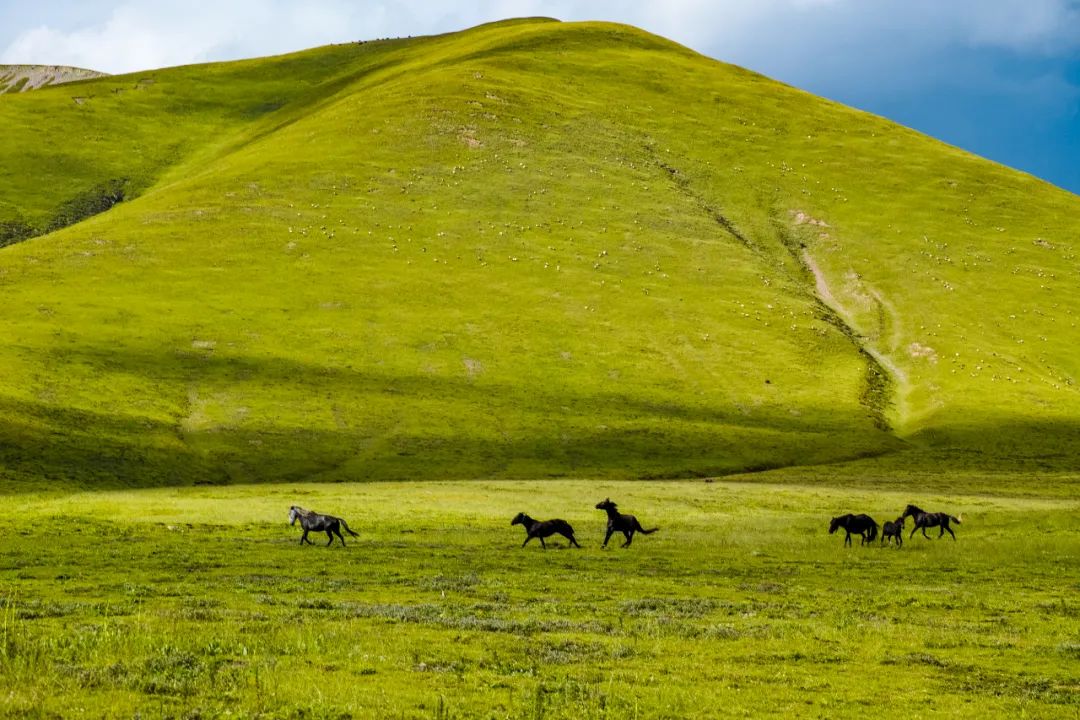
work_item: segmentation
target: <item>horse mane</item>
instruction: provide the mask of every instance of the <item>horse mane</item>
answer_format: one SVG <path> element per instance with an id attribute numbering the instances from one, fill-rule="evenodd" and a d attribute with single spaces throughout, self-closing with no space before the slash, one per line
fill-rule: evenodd
<path id="1" fill-rule="evenodd" d="M 926 512 L 917 506 L 913 504 L 908 504 L 906 508 L 902 517 L 906 517 L 910 515 L 914 516 L 920 514 L 926 514 Z"/>

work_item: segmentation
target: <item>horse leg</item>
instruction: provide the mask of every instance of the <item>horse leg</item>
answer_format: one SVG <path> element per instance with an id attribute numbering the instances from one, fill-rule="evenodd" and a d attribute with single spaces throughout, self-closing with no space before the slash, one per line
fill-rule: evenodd
<path id="1" fill-rule="evenodd" d="M 327 546 L 328 548 L 333 542 L 333 538 L 334 536 L 332 530 L 327 529 L 326 531 L 325 531 L 328 537 L 328 541 Z"/>
<path id="2" fill-rule="evenodd" d="M 562 533 L 564 537 L 568 540 L 571 546 L 580 547 L 577 542 L 572 533 Z"/>
<path id="3" fill-rule="evenodd" d="M 918 530 L 919 529 L 917 525 L 916 525 L 912 530 L 909 536 L 910 540 L 913 536 Z"/>
<path id="4" fill-rule="evenodd" d="M 306 542 L 311 543 L 308 539 L 308 530 L 305 529 L 300 540 L 300 544 L 302 545 Z"/>
<path id="5" fill-rule="evenodd" d="M 606 547 L 611 537 L 614 532 L 614 528 L 609 527 L 607 530 L 604 542 L 603 541 L 602 547 Z"/>
<path id="6" fill-rule="evenodd" d="M 845 546 L 847 546 L 851 545 L 851 534 L 849 531 L 845 530 L 846 535 L 845 538 Z"/>
<path id="7" fill-rule="evenodd" d="M 943 525 L 943 529 L 949 532 L 949 533 L 954 541 L 956 540 L 955 534 L 954 533 L 948 525 L 946 524 L 947 525 Z"/>
<path id="8" fill-rule="evenodd" d="M 524 548 L 527 544 L 533 537 L 532 535 L 527 535 L 527 536 L 521 547 Z"/>
<path id="9" fill-rule="evenodd" d="M 924 536 L 924 538 L 929 539 L 929 537 L 926 532 L 927 526 L 922 526 L 922 533 Z"/>
<path id="10" fill-rule="evenodd" d="M 341 541 L 342 547 L 346 546 L 343 535 L 341 534 L 340 529 L 336 528 L 335 527 L 335 532 Z M 331 537 L 331 541 L 332 543 L 332 539 Z"/>
<path id="11" fill-rule="evenodd" d="M 623 531 L 626 541 L 621 547 L 625 548 L 630 546 L 634 532 L 632 529 L 628 531 Z"/>
<path id="12" fill-rule="evenodd" d="M 543 549 L 546 550 L 546 544 L 545 540 L 543 536 L 539 536 L 539 539 L 541 543 Z"/>

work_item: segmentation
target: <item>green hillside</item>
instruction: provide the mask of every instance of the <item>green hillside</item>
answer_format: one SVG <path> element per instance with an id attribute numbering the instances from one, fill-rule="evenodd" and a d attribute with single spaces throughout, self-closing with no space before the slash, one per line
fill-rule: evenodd
<path id="1" fill-rule="evenodd" d="M 943 459 L 975 469 L 1069 469 L 1077 461 L 1080 198 L 880 119 L 828 102 L 630 27 L 533 19 L 488 25 L 444 36 L 332 46 L 274 58 L 147 71 L 0 97 L 0 245 L 0 283 L 6 308 L 0 321 L 0 467 L 9 487 L 36 481 L 143 485 L 299 480 L 697 476 L 880 456 L 913 468 Z"/>

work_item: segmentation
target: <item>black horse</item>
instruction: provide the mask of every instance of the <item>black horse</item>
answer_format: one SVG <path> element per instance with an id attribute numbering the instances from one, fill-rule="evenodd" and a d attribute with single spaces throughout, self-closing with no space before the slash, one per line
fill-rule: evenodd
<path id="1" fill-rule="evenodd" d="M 878 525 L 871 517 L 865 514 L 847 514 L 832 518 L 830 523 L 829 534 L 835 533 L 838 528 L 843 528 L 846 532 L 845 545 L 850 545 L 852 533 L 862 536 L 862 545 L 872 541 L 877 537 Z"/>
<path id="2" fill-rule="evenodd" d="M 891 538 L 895 540 L 899 548 L 903 544 L 902 535 L 905 523 L 905 518 L 901 517 L 894 521 L 885 521 L 882 527 L 882 536 L 881 540 L 882 544 Z"/>
<path id="3" fill-rule="evenodd" d="M 956 536 L 949 526 L 951 521 L 961 525 L 961 519 L 942 512 L 928 513 L 916 506 L 908 504 L 901 518 L 912 517 L 914 521 L 914 527 L 908 539 L 921 529 L 925 538 L 930 539 L 925 530 L 930 527 L 940 527 L 938 539 L 942 537 L 947 530 L 955 542 Z"/>
<path id="4" fill-rule="evenodd" d="M 639 532 L 647 535 L 655 532 L 660 528 L 644 529 L 633 515 L 620 514 L 617 510 L 617 505 L 608 498 L 597 504 L 594 508 L 606 511 L 608 519 L 606 535 L 602 547 L 606 547 L 611 536 L 616 532 L 622 532 L 627 541 L 621 547 L 627 547 L 631 544 L 634 533 Z"/>
<path id="5" fill-rule="evenodd" d="M 545 538 L 557 533 L 566 538 L 572 546 L 581 548 L 574 536 L 573 528 L 565 521 L 561 519 L 553 519 L 545 521 L 538 521 L 523 513 L 518 513 L 511 522 L 511 526 L 519 524 L 523 525 L 527 533 L 527 537 L 523 543 L 522 548 L 534 537 L 539 538 L 542 548 L 546 549 Z"/>
<path id="6" fill-rule="evenodd" d="M 335 533 L 344 547 L 345 542 L 340 530 L 342 528 L 352 536 L 358 537 L 358 533 L 351 530 L 344 519 L 307 510 L 298 506 L 291 506 L 289 513 L 289 524 L 293 526 L 298 519 L 304 531 L 299 544 L 313 544 L 308 538 L 309 531 L 325 531 L 329 539 L 327 545 L 332 545 Z"/>

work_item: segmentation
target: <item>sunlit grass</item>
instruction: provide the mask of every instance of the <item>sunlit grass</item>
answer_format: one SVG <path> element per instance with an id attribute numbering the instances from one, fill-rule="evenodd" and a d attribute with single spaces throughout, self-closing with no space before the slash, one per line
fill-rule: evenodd
<path id="1" fill-rule="evenodd" d="M 991 715 L 1066 716 L 1076 708 L 1075 649 L 1080 641 L 1076 562 L 1080 541 L 1076 502 L 1035 497 L 937 496 L 908 487 L 879 492 L 825 486 L 547 481 L 540 483 L 435 483 L 280 486 L 87 493 L 68 496 L 19 496 L 1 523 L 3 619 L 0 689 L 6 711 L 125 717 L 141 713 L 292 717 L 530 717 L 604 717 L 615 713 L 641 717 L 881 713 L 897 704 L 924 704 L 923 715 L 944 717 L 976 708 Z M 910 539 L 902 549 L 843 547 L 842 536 L 827 535 L 827 517 L 845 510 L 867 511 L 880 520 L 896 515 L 915 496 L 929 506 L 964 514 L 957 541 Z M 285 516 L 293 502 L 342 515 L 362 534 L 345 548 L 301 547 Z M 600 550 L 605 517 L 591 507 L 606 495 L 662 530 L 624 550 Z M 521 510 L 570 520 L 584 549 L 519 547 L 523 534 L 508 521 Z"/>

